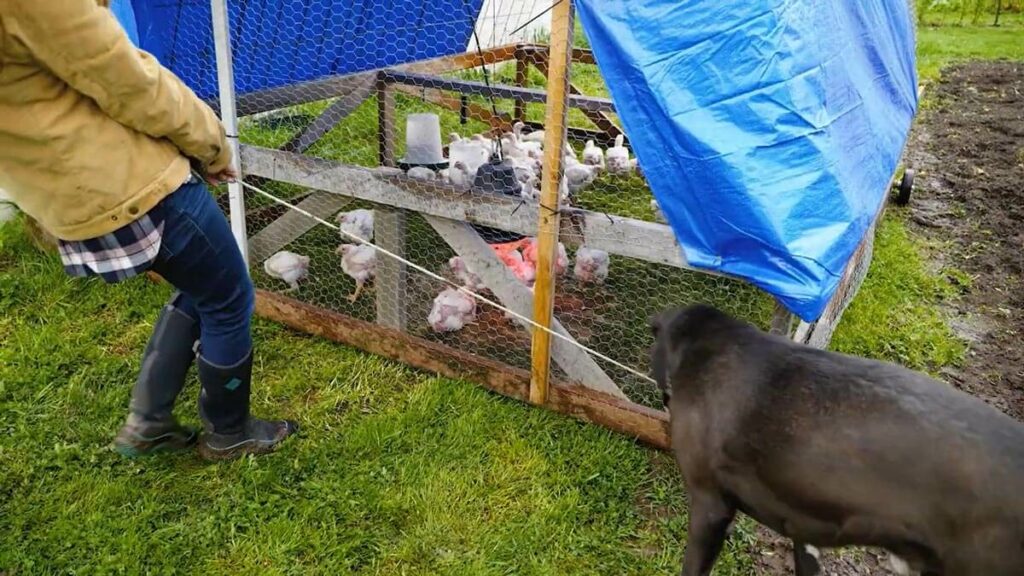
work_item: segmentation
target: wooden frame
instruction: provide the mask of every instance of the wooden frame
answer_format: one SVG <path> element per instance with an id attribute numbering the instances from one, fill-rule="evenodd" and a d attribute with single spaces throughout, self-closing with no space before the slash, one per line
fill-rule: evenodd
<path id="1" fill-rule="evenodd" d="M 356 198 L 385 207 L 377 212 L 377 243 L 393 253 L 404 254 L 405 214 L 419 212 L 450 247 L 472 265 L 502 304 L 563 336 L 566 340 L 533 330 L 532 371 L 526 371 L 410 335 L 401 291 L 409 276 L 403 264 L 383 258 L 377 278 L 377 323 L 364 322 L 274 293 L 257 291 L 257 314 L 295 328 L 445 376 L 473 381 L 501 394 L 532 403 L 632 436 L 656 448 L 669 449 L 668 414 L 632 403 L 588 354 L 571 344 L 571 337 L 550 310 L 555 279 L 549 270 L 556 238 L 571 247 L 583 244 L 617 255 L 693 271 L 669 226 L 576 209 L 549 211 L 514 198 L 475 194 L 446 185 L 306 156 L 301 154 L 371 95 L 377 94 L 379 164 L 384 167 L 395 166 L 395 95 L 407 94 L 488 123 L 494 131 L 508 131 L 514 121 L 525 121 L 528 103 L 547 105 L 546 125 L 532 125 L 548 131 L 545 149 L 558 152 L 564 134 L 609 145 L 621 132 L 613 120 L 614 106 L 610 100 L 585 96 L 569 82 L 568 62 L 594 64 L 591 51 L 571 48 L 571 2 L 566 2 L 555 22 L 562 23 L 551 47 L 523 44 L 501 46 L 478 53 L 458 54 L 376 72 L 325 79 L 239 97 L 239 113 L 250 114 L 310 101 L 336 97 L 335 102 L 281 150 L 242 146 L 241 156 L 246 175 L 295 184 L 315 191 L 300 201 L 301 208 L 325 220 Z M 497 260 L 469 223 L 527 235 L 549 236 L 541 242 L 542 263 L 536 298 Z M 874 224 L 846 269 L 841 286 L 819 323 L 797 325 L 793 339 L 824 347 L 853 294 L 859 288 L 871 258 Z M 290 211 L 249 239 L 254 265 L 313 228 L 315 221 Z M 515 60 L 515 85 L 492 85 L 440 75 L 456 71 Z M 545 164 L 556 167 L 544 174 L 544 206 L 556 206 L 561 172 L 556 157 Z M 778 304 L 771 323 L 771 331 L 791 336 L 796 323 L 792 314 Z M 499 113 L 468 100 L 471 95 L 514 100 L 513 113 Z M 543 91 L 526 87 L 530 65 L 549 77 L 549 87 L 564 81 L 564 90 Z M 580 109 L 598 130 L 566 128 L 563 115 L 568 108 Z M 568 375 L 568 380 L 551 380 L 548 357 Z"/>
<path id="2" fill-rule="evenodd" d="M 275 293 L 257 290 L 256 314 L 300 331 L 322 337 L 446 377 L 474 382 L 502 395 L 523 401 L 528 400 L 530 377 L 529 372 L 442 345 L 414 337 L 400 331 L 357 320 L 344 315 L 324 310 Z M 570 383 L 555 381 L 543 406 L 633 437 L 655 448 L 666 450 L 670 447 L 667 412 L 648 408 Z"/>

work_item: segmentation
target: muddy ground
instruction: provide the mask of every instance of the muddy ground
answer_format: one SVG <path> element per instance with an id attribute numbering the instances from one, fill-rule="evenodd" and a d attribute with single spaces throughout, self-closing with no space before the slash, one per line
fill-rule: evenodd
<path id="1" fill-rule="evenodd" d="M 963 292 L 949 304 L 948 314 L 953 330 L 969 343 L 969 352 L 962 366 L 942 370 L 942 377 L 948 382 L 979 397 L 1019 420 L 1024 420 L 1024 62 L 972 62 L 944 69 L 941 82 L 925 95 L 926 104 L 916 120 L 904 161 L 917 172 L 915 186 L 908 211 L 913 232 L 933 246 L 929 256 L 936 272 L 946 274 Z M 892 574 L 886 553 L 867 550 L 847 550 L 840 554 L 826 551 L 823 564 L 824 574 L 834 576 L 871 576 Z M 788 543 L 761 528 L 761 546 L 755 552 L 758 575 L 770 576 L 794 574 Z"/>

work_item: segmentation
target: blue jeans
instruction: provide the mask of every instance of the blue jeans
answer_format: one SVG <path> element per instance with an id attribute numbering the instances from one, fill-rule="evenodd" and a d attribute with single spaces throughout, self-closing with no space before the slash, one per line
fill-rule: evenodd
<path id="1" fill-rule="evenodd" d="M 246 266 L 227 221 L 204 183 L 190 183 L 171 194 L 161 203 L 165 216 L 161 247 L 152 269 L 181 292 L 171 301 L 178 310 L 200 322 L 200 354 L 207 363 L 223 367 L 232 367 L 246 359 L 252 348 L 250 327 L 254 306 L 254 288 Z"/>

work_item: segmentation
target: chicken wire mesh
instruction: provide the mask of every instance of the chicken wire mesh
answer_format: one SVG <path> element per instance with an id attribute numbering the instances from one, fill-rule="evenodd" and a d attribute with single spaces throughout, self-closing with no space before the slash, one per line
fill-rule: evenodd
<path id="1" fill-rule="evenodd" d="M 249 147 L 244 157 L 271 150 L 294 153 L 322 164 L 278 156 L 257 177 L 246 163 L 247 182 L 411 262 L 531 317 L 530 287 L 536 276 L 536 216 L 539 200 L 544 160 L 544 127 L 551 1 L 452 0 L 464 10 L 406 15 L 400 3 L 377 0 L 342 9 L 331 2 L 285 2 L 271 22 L 232 26 L 241 143 Z M 555 328 L 588 348 L 646 374 L 650 344 L 649 318 L 667 307 L 708 302 L 767 329 L 775 301 L 747 283 L 688 270 L 664 254 L 679 254 L 666 228 L 659 228 L 660 214 L 617 119 L 581 28 L 575 27 L 564 176 L 558 209 L 563 213 L 554 304 Z M 398 329 L 415 336 L 522 369 L 530 368 L 530 332 L 505 310 L 477 302 L 442 282 L 260 194 L 246 193 L 246 217 L 253 279 L 258 288 L 282 293 L 313 306 Z M 631 401 L 658 407 L 661 398 L 650 381 L 557 339 L 551 365 L 554 377 L 626 394 Z M 295 54 L 294 66 L 345 71 L 299 75 L 239 61 L 238 53 L 254 59 L 255 45 Z M 387 24 L 390 33 L 341 26 L 352 21 L 346 9 Z M 200 49 L 208 44 L 198 29 L 196 42 L 178 41 L 177 49 Z M 308 176 L 330 171 L 330 186 L 309 186 Z M 480 215 L 506 209 L 508 226 Z M 302 49 L 282 45 L 280 30 L 301 45 Z M 430 52 L 435 43 L 442 51 L 410 63 L 411 56 Z M 411 37 L 424 44 L 414 50 L 404 43 Z"/>

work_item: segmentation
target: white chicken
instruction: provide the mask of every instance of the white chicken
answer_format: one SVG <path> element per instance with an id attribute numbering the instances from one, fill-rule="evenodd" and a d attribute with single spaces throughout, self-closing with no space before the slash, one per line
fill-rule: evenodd
<path id="1" fill-rule="evenodd" d="M 375 277 L 376 257 L 376 251 L 375 247 L 368 245 L 342 244 L 337 248 L 336 253 L 341 255 L 341 266 L 344 273 L 356 281 L 356 291 L 348 297 L 350 302 L 356 302 L 366 282 Z"/>
<path id="2" fill-rule="evenodd" d="M 602 166 L 597 166 L 582 164 L 572 164 L 565 167 L 565 179 L 567 183 L 569 192 L 573 194 L 582 191 L 591 185 L 602 170 Z"/>
<path id="3" fill-rule="evenodd" d="M 448 171 L 448 181 L 454 186 L 460 188 L 467 188 L 471 185 L 475 175 L 471 176 L 467 167 L 462 161 L 456 161 Z"/>
<path id="4" fill-rule="evenodd" d="M 507 133 L 501 136 L 502 155 L 506 158 L 528 158 L 540 161 L 543 156 L 542 146 L 534 142 L 521 142 L 514 133 Z"/>
<path id="5" fill-rule="evenodd" d="M 474 298 L 459 290 L 452 288 L 448 288 L 440 293 L 433 301 L 433 306 L 427 318 L 429 324 L 434 331 L 440 333 L 457 331 L 463 329 L 466 325 L 476 320 L 476 302 Z"/>
<path id="6" fill-rule="evenodd" d="M 539 244 L 536 238 L 529 238 L 525 244 L 523 250 L 523 257 L 526 262 L 532 265 L 535 270 L 537 268 L 539 256 L 538 254 Z M 557 248 L 557 257 L 555 263 L 555 268 L 556 274 L 564 274 L 568 268 L 569 264 L 569 259 L 564 244 L 559 242 Z"/>
<path id="7" fill-rule="evenodd" d="M 506 161 L 513 169 L 517 180 L 525 187 L 533 187 L 538 181 L 538 175 L 535 169 L 535 164 L 527 159 L 508 158 Z"/>
<path id="8" fill-rule="evenodd" d="M 516 141 L 519 147 L 526 150 L 531 157 L 541 158 L 543 154 L 543 131 L 539 139 L 531 133 L 525 136 L 521 133 L 524 127 L 524 122 L 516 122 L 513 126 L 513 132 Z"/>
<path id="9" fill-rule="evenodd" d="M 474 135 L 469 139 L 476 143 L 486 151 L 488 157 L 490 157 L 494 152 L 495 145 L 493 140 L 484 136 L 484 135 L 479 133 Z"/>
<path id="10" fill-rule="evenodd" d="M 601 148 L 597 146 L 593 140 L 588 140 L 583 151 L 583 164 L 594 166 L 605 166 L 605 158 L 604 153 Z"/>
<path id="11" fill-rule="evenodd" d="M 340 232 L 342 239 L 348 241 L 352 239 L 351 235 L 361 239 L 367 242 L 372 241 L 374 234 L 374 211 L 365 209 L 358 209 L 348 212 L 339 213 L 336 218 L 339 225 Z"/>
<path id="12" fill-rule="evenodd" d="M 621 174 L 628 173 L 632 167 L 630 162 L 629 151 L 623 146 L 624 136 L 620 134 L 615 137 L 615 146 L 608 149 L 605 156 L 607 170 L 611 174 Z"/>
<path id="13" fill-rule="evenodd" d="M 274 254 L 264 262 L 264 269 L 267 274 L 272 277 L 283 281 L 289 285 L 289 292 L 298 290 L 299 286 L 298 282 L 307 276 L 310 261 L 309 257 L 286 251 L 281 251 Z"/>
<path id="14" fill-rule="evenodd" d="M 413 166 L 406 173 L 410 178 L 427 181 L 431 181 L 436 179 L 437 175 L 434 171 L 428 168 L 420 166 Z"/>
<path id="15" fill-rule="evenodd" d="M 462 257 L 455 256 L 449 259 L 448 264 L 451 271 L 462 284 L 466 288 L 471 291 L 477 292 L 485 288 L 483 281 L 466 263 Z"/>
<path id="16" fill-rule="evenodd" d="M 513 127 L 513 129 L 521 142 L 531 142 L 543 144 L 545 137 L 545 130 L 535 130 L 523 135 L 521 130 L 526 126 L 521 122 L 516 122 Z"/>
<path id="17" fill-rule="evenodd" d="M 630 170 L 636 173 L 638 176 L 643 177 L 643 172 L 638 162 L 638 158 L 634 157 L 635 158 L 630 159 L 629 164 Z"/>
<path id="18" fill-rule="evenodd" d="M 521 189 L 520 195 L 522 199 L 535 202 L 539 201 L 541 192 L 536 186 L 527 186 L 523 185 Z"/>
<path id="19" fill-rule="evenodd" d="M 449 144 L 459 142 L 463 140 L 463 137 L 459 134 L 455 132 L 451 132 L 449 135 Z"/>
<path id="20" fill-rule="evenodd" d="M 609 254 L 606 251 L 584 247 L 580 247 L 575 254 L 576 260 L 574 268 L 574 276 L 582 283 L 603 284 L 608 277 L 610 260 Z"/>

